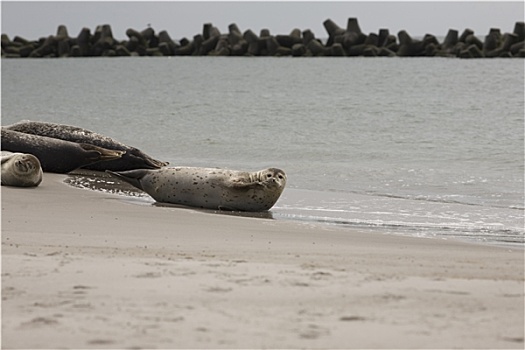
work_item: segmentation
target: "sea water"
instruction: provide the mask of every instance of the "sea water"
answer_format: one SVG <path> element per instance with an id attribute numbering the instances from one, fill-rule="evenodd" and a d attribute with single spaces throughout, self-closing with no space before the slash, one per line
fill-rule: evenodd
<path id="1" fill-rule="evenodd" d="M 271 213 L 272 218 L 380 231 L 385 233 L 438 238 L 466 238 L 479 241 L 524 244 L 524 62 L 518 59 L 375 58 L 175 57 L 131 58 L 2 59 L 2 126 L 26 119 L 75 125 L 116 138 L 174 166 L 224 167 L 242 170 L 258 170 L 268 167 L 281 167 L 288 175 L 287 187 Z"/>

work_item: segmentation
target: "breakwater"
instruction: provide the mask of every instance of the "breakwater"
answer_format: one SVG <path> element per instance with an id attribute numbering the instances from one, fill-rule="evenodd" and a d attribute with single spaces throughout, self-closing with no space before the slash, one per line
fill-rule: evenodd
<path id="1" fill-rule="evenodd" d="M 465 29 L 461 34 L 456 29 L 450 29 L 442 42 L 439 42 L 435 35 L 427 34 L 421 39 L 413 39 L 405 29 L 394 35 L 387 29 L 381 29 L 376 33 L 365 34 L 361 31 L 357 18 L 349 18 L 345 29 L 328 18 L 323 24 L 328 36 L 328 40 L 319 40 L 311 30 L 294 29 L 288 34 L 272 35 L 268 29 L 262 29 L 258 35 L 249 29 L 242 32 L 235 23 L 229 24 L 227 33 L 223 33 L 210 23 L 205 23 L 201 33 L 195 35 L 190 39 L 184 37 L 179 40 L 173 40 L 165 30 L 156 33 L 154 29 L 149 27 L 141 31 L 129 28 L 126 32 L 127 40 L 118 40 L 114 38 L 111 27 L 107 24 L 97 26 L 93 34 L 89 28 L 83 28 L 76 37 L 70 37 L 66 26 L 59 24 L 56 34 L 34 40 L 29 40 L 15 35 L 12 41 L 5 33 L 1 37 L 1 58 L 99 57 L 128 56 L 286 56 L 301 57 L 332 56 L 341 57 L 345 56 L 432 57 L 484 58 L 503 57 L 525 57 L 525 22 L 516 22 L 512 33 L 503 33 L 497 28 L 490 28 L 489 32 L 482 39 L 469 29 Z"/>

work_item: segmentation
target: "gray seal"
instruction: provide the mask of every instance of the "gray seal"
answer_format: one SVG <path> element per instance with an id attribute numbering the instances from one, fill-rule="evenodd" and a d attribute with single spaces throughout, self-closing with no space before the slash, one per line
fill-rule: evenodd
<path id="1" fill-rule="evenodd" d="M 122 172 L 108 172 L 118 178 L 146 192 L 158 202 L 167 203 L 210 209 L 241 211 L 267 211 L 274 205 L 280 196 L 286 184 L 286 176 L 283 170 L 270 168 L 255 172 L 251 172 L 214 168 L 186 167 L 170 167 L 156 170 L 141 169 Z"/>
<path id="2" fill-rule="evenodd" d="M 38 158 L 30 154 L 6 152 L 8 151 L 1 151 L 1 185 L 4 186 L 29 187 L 36 187 L 42 182 L 43 172 Z"/>
<path id="3" fill-rule="evenodd" d="M 37 157 L 44 172 L 63 173 L 67 173 L 84 166 L 98 162 L 117 159 L 121 157 L 124 152 L 111 150 L 106 149 L 89 144 L 80 144 L 53 138 L 28 134 L 2 128 L 1 131 L 1 150 L 6 151 L 31 154 Z"/>
<path id="4" fill-rule="evenodd" d="M 154 159 L 140 150 L 122 143 L 102 134 L 96 133 L 89 130 L 74 126 L 45 122 L 25 120 L 5 127 L 7 129 L 34 135 L 49 137 L 66 141 L 78 143 L 89 144 L 111 150 L 125 151 L 121 158 L 103 162 L 82 166 L 86 169 L 102 171 L 108 170 L 117 171 L 122 171 L 136 169 L 156 169 L 168 165 L 168 163 Z"/>

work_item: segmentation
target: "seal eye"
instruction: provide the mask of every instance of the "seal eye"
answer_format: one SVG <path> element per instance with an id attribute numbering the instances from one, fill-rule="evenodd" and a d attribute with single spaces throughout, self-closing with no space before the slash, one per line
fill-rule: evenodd
<path id="1" fill-rule="evenodd" d="M 277 176 L 280 178 L 278 179 L 283 179 L 283 176 L 281 175 Z"/>
<path id="2" fill-rule="evenodd" d="M 273 176 L 271 174 L 267 174 L 267 177 L 270 178 Z"/>

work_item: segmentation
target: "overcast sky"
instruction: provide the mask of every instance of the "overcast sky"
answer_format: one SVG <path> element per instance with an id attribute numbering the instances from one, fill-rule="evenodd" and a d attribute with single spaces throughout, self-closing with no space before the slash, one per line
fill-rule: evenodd
<path id="1" fill-rule="evenodd" d="M 382 28 L 388 28 L 393 35 L 403 29 L 413 36 L 421 36 L 428 33 L 443 37 L 451 29 L 457 29 L 460 33 L 466 28 L 471 28 L 481 39 L 487 34 L 490 28 L 500 28 L 502 32 L 512 32 L 516 21 L 524 21 L 524 2 L 478 1 L 457 2 L 447 1 L 429 2 L 431 1 L 405 2 L 339 1 L 335 2 L 321 1 L 314 2 L 296 1 L 289 2 L 273 1 L 269 2 L 241 1 L 224 2 L 220 1 L 110 1 L 97 2 L 89 1 L 62 1 L 58 2 L 38 1 L 34 2 L 22 1 L 1 1 L 1 31 L 12 38 L 17 35 L 31 40 L 55 34 L 59 24 L 66 25 L 70 36 L 76 37 L 83 27 L 88 27 L 93 32 L 98 24 L 110 24 L 115 39 L 127 39 L 125 32 L 129 27 L 141 31 L 149 25 L 157 32 L 166 29 L 172 38 L 178 40 L 183 37 L 191 38 L 201 32 L 204 23 L 211 23 L 225 34 L 230 23 L 236 23 L 242 31 L 249 29 L 258 34 L 261 29 L 266 28 L 273 34 L 287 34 L 295 28 L 312 30 L 317 37 L 324 39 L 327 35 L 322 23 L 328 18 L 345 28 L 348 17 L 357 17 L 362 31 L 366 33 L 375 32 Z"/>

